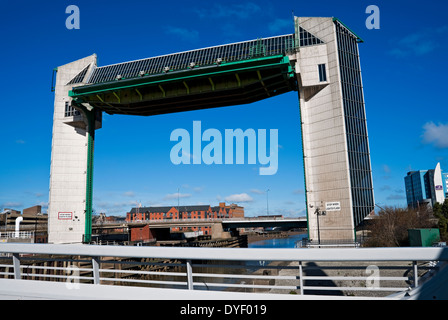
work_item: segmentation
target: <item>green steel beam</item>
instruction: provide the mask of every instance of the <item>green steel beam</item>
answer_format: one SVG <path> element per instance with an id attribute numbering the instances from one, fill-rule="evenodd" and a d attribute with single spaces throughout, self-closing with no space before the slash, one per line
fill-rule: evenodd
<path id="1" fill-rule="evenodd" d="M 90 243 L 92 235 L 92 224 L 93 202 L 93 175 L 94 153 L 95 125 L 95 109 L 88 110 L 85 106 L 71 102 L 76 105 L 76 108 L 82 112 L 87 119 L 87 129 L 86 127 L 87 135 L 87 159 L 86 182 L 86 190 L 85 213 L 85 230 L 83 240 L 84 243 Z"/>
<path id="2" fill-rule="evenodd" d="M 213 81 L 211 77 L 208 78 L 211 85 L 212 91 L 215 91 L 215 86 Z"/>
<path id="3" fill-rule="evenodd" d="M 136 88 L 135 90 L 139 96 L 141 101 L 142 99 L 143 101 L 143 97 L 139 90 Z"/>
<path id="4" fill-rule="evenodd" d="M 288 56 L 279 55 L 275 56 L 265 57 L 235 62 L 224 63 L 219 66 L 213 66 L 193 69 L 152 76 L 118 80 L 111 82 L 76 87 L 69 91 L 69 96 L 73 98 L 80 98 L 84 96 L 132 88 L 136 88 L 151 85 L 160 85 L 164 83 L 179 81 L 185 81 L 190 79 L 215 76 L 240 72 L 247 71 L 256 71 L 264 68 L 281 67 L 288 67 L 288 72 L 292 72 Z"/>
<path id="5" fill-rule="evenodd" d="M 166 95 L 166 93 L 162 86 L 162 85 L 159 84 L 158 86 L 161 91 L 163 95 L 164 98 Z"/>
<path id="6" fill-rule="evenodd" d="M 241 87 L 241 81 L 239 76 L 238 73 L 235 73 L 235 77 L 236 77 L 238 83 L 238 87 Z"/>
<path id="7" fill-rule="evenodd" d="M 87 103 L 98 109 L 111 114 L 151 115 L 210 108 L 249 103 L 290 91 L 296 90 L 295 74 L 288 57 L 281 55 L 264 57 L 218 65 L 207 66 L 144 77 L 117 80 L 104 83 L 86 85 L 72 88 L 70 95 L 77 104 Z"/>
<path id="8" fill-rule="evenodd" d="M 92 231 L 93 197 L 93 179 L 94 149 L 95 127 L 95 112 L 93 109 L 92 111 L 86 112 L 88 120 L 88 148 L 87 155 L 86 190 L 86 200 L 85 235 L 85 242 L 88 243 L 91 241 Z"/>

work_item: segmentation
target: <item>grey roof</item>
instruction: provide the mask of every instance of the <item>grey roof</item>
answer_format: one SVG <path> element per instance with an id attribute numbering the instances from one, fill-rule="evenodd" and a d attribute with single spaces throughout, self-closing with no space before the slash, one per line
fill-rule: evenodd
<path id="1" fill-rule="evenodd" d="M 294 34 L 290 34 L 280 36 L 265 38 L 205 48 L 160 56 L 126 62 L 95 68 L 87 82 L 89 84 L 93 84 L 111 81 L 116 81 L 118 74 L 123 78 L 132 78 L 163 73 L 165 68 L 169 68 L 170 72 L 178 70 L 186 70 L 190 67 L 190 63 L 194 63 L 197 66 L 209 66 L 214 65 L 218 58 L 226 62 L 245 60 L 260 56 L 272 56 L 282 54 L 294 48 Z"/>

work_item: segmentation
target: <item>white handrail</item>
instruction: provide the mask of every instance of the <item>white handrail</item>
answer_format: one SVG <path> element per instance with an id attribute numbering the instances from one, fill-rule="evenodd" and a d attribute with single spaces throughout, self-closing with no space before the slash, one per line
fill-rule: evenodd
<path id="1" fill-rule="evenodd" d="M 394 261 L 403 262 L 406 268 L 413 268 L 413 278 L 392 276 L 381 277 L 382 281 L 398 280 L 403 282 L 412 281 L 414 289 L 419 285 L 418 263 L 432 261 L 448 261 L 448 248 L 435 247 L 427 248 L 374 248 L 290 249 L 213 248 L 165 247 L 104 246 L 72 244 L 73 245 L 51 244 L 0 243 L 0 256 L 12 258 L 12 265 L 1 265 L 6 270 L 0 274 L 12 276 L 16 279 L 29 278 L 46 278 L 77 279 L 90 282 L 94 285 L 119 282 L 152 284 L 183 287 L 192 290 L 198 287 L 223 288 L 230 287 L 263 290 L 275 289 L 282 290 L 293 290 L 300 289 L 300 294 L 305 295 L 304 290 L 370 290 L 367 286 L 349 287 L 342 286 L 320 287 L 311 286 L 303 281 L 322 280 L 335 280 L 339 281 L 350 280 L 368 281 L 369 277 L 357 276 L 320 276 L 303 274 L 303 262 L 354 262 L 349 266 L 355 266 L 357 262 L 374 261 L 378 263 Z M 195 268 L 232 267 L 236 269 L 244 268 L 250 271 L 254 266 L 254 261 L 278 261 L 294 263 L 299 266 L 268 264 L 261 269 L 294 269 L 298 272 L 293 275 L 259 274 L 243 273 L 239 274 L 220 273 L 214 274 L 207 271 L 192 270 Z M 34 266 L 28 262 L 21 265 L 21 260 L 42 260 L 39 255 L 58 255 L 57 261 L 73 262 L 73 256 L 81 257 L 84 267 L 74 265 L 79 274 L 63 275 L 52 273 L 36 273 L 32 270 L 57 270 L 71 273 L 71 265 L 66 267 Z M 123 265 L 129 264 L 163 266 L 172 266 L 183 269 L 184 271 L 161 272 L 142 269 L 118 269 L 109 267 L 116 264 Z M 130 276 L 179 277 L 181 281 L 148 278 L 138 279 L 110 275 L 126 274 Z M 374 287 L 378 291 L 408 291 L 408 284 L 403 287 Z M 192 261 L 219 261 L 224 261 L 228 264 L 210 264 L 192 263 Z M 203 281 L 199 279 L 220 278 L 225 282 Z M 244 265 L 231 265 L 231 261 L 243 261 Z M 261 279 L 265 281 L 274 281 L 274 283 L 252 283 Z M 150 262 L 139 261 L 139 258 L 151 258 Z M 293 281 L 282 285 L 282 281 Z M 409 266 L 408 262 L 412 262 L 413 266 Z M 59 256 L 68 256 L 65 259 Z M 157 261 L 159 258 L 166 261 Z"/>
<path id="2" fill-rule="evenodd" d="M 302 261 L 306 262 L 321 261 L 448 261 L 448 248 L 432 247 L 374 248 L 348 248 L 340 249 L 336 248 L 280 249 L 226 248 L 215 248 L 165 247 L 110 246 L 88 245 L 80 245 L 11 243 L 0 243 L 0 253 L 25 254 L 54 254 L 69 255 L 129 257 L 142 258 L 150 257 L 157 258 L 200 260 L 231 260 L 254 261 Z"/>

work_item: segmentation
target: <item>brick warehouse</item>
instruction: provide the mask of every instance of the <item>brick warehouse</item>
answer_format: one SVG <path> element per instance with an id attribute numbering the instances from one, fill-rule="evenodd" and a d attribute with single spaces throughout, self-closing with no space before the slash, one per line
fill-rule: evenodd
<path id="1" fill-rule="evenodd" d="M 126 221 L 131 222 L 150 220 L 162 220 L 171 219 L 175 220 L 180 219 L 214 219 L 235 218 L 244 217 L 244 208 L 235 204 L 226 205 L 223 201 L 219 206 L 202 205 L 176 206 L 154 207 L 134 207 L 126 216 Z M 171 232 L 180 232 L 201 231 L 205 236 L 211 233 L 211 227 L 192 227 L 190 228 L 171 228 Z M 152 239 L 154 236 L 148 226 L 140 229 L 138 235 L 131 231 L 131 241 L 133 238 L 144 239 Z M 143 232 L 145 234 L 139 234 Z"/>

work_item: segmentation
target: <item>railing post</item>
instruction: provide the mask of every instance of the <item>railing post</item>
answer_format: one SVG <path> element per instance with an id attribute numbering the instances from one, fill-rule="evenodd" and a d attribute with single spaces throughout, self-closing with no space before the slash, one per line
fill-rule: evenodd
<path id="1" fill-rule="evenodd" d="M 414 288 L 418 287 L 418 268 L 417 261 L 413 261 L 414 278 Z"/>
<path id="2" fill-rule="evenodd" d="M 99 273 L 100 265 L 100 257 L 93 257 L 92 259 L 93 277 L 94 283 L 95 285 L 100 284 L 100 271 Z"/>
<path id="3" fill-rule="evenodd" d="M 304 295 L 304 291 L 303 284 L 304 284 L 303 277 L 303 272 L 302 261 L 299 261 L 299 274 L 300 294 L 303 295 Z"/>
<path id="4" fill-rule="evenodd" d="M 193 285 L 193 275 L 192 271 L 191 260 L 186 260 L 186 264 L 187 278 L 187 284 L 188 290 L 194 290 Z"/>
<path id="5" fill-rule="evenodd" d="M 18 253 L 14 253 L 13 255 L 13 259 L 14 275 L 14 279 L 19 280 L 21 279 L 20 262 L 20 257 Z"/>

